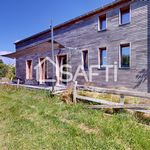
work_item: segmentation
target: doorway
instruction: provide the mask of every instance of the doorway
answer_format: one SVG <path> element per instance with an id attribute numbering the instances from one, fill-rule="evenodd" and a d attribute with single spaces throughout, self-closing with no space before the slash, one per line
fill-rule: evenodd
<path id="1" fill-rule="evenodd" d="M 48 72 L 47 68 L 48 70 L 47 64 L 48 66 L 47 61 L 45 58 L 40 58 L 39 62 L 40 60 L 40 71 L 39 69 L 40 73 L 39 71 L 40 80 L 40 84 L 44 84 L 46 79 L 47 79 Z"/>
<path id="2" fill-rule="evenodd" d="M 67 85 L 67 74 L 64 72 L 67 72 L 67 67 L 63 65 L 67 65 L 67 55 L 58 55 L 57 58 L 56 62 L 57 64 L 56 74 L 57 76 L 57 84 L 62 85 Z M 60 71 L 62 68 L 62 72 Z M 64 66 L 63 68 L 61 67 Z"/>
<path id="3" fill-rule="evenodd" d="M 26 79 L 28 80 L 32 80 L 32 60 L 27 60 L 26 65 Z"/>

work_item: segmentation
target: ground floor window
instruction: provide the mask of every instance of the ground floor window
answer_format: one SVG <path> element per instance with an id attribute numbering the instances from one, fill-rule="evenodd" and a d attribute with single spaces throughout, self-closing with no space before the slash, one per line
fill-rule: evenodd
<path id="1" fill-rule="evenodd" d="M 123 44 L 125 45 L 121 45 L 120 48 L 120 67 L 123 68 L 130 68 L 130 56 L 131 58 L 130 53 L 130 44 Z"/>
<path id="2" fill-rule="evenodd" d="M 107 52 L 106 48 L 100 48 L 99 51 L 99 62 L 100 68 L 105 68 L 107 64 Z"/>
<path id="3" fill-rule="evenodd" d="M 88 69 L 88 50 L 84 50 L 86 51 L 82 51 L 82 62 L 83 60 L 82 64 L 83 62 L 83 68 L 86 72 Z"/>
<path id="4" fill-rule="evenodd" d="M 27 60 L 26 65 L 26 79 L 32 79 L 32 60 Z"/>

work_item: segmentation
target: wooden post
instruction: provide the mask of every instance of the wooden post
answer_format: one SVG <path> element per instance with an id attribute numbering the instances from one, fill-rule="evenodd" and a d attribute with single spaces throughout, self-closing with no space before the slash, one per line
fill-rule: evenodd
<path id="1" fill-rule="evenodd" d="M 124 95 L 120 95 L 120 104 L 123 104 L 124 106 Z"/>
<path id="2" fill-rule="evenodd" d="M 77 81 L 74 82 L 73 91 L 73 103 L 75 103 L 76 105 L 77 101 L 76 99 L 77 95 Z"/>
<path id="3" fill-rule="evenodd" d="M 51 20 L 51 41 L 52 55 L 52 60 L 54 63 L 54 56 L 55 58 L 54 53 L 54 33 L 53 24 Z M 53 79 L 52 86 L 52 92 L 56 91 L 55 90 L 55 84 L 54 82 L 55 78 L 54 80 L 55 76 L 54 73 L 55 75 L 55 69 L 53 65 L 52 67 L 52 81 Z"/>
<path id="4" fill-rule="evenodd" d="M 17 88 L 19 88 L 20 80 L 18 78 L 17 83 Z"/>

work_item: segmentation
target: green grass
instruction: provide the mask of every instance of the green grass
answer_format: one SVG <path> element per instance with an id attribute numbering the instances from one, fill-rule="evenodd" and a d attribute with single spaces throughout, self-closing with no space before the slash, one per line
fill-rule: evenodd
<path id="1" fill-rule="evenodd" d="M 43 91 L 30 90 L 22 89 L 16 89 L 13 87 L 4 86 L 0 86 L 0 150 L 39 150 L 43 149 L 52 150 L 101 150 L 99 149 L 108 150 L 126 150 L 130 149 L 141 150 L 150 150 L 150 127 L 145 125 L 139 124 L 135 118 L 130 115 L 125 113 L 115 114 L 112 116 L 107 115 L 100 111 L 84 109 L 85 104 L 68 105 L 60 101 L 58 97 L 50 97 L 48 93 Z"/>

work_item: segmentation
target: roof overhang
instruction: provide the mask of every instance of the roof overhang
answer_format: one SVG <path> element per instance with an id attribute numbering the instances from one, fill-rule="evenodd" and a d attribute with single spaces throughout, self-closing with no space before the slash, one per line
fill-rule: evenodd
<path id="1" fill-rule="evenodd" d="M 48 50 L 46 49 L 33 49 L 33 47 L 38 45 L 39 44 L 36 45 L 30 45 L 30 47 L 27 47 L 23 49 L 16 52 L 4 55 L 0 55 L 3 57 L 6 57 L 14 59 L 19 58 L 24 56 L 34 54 L 32 53 L 43 52 L 52 50 L 52 45 L 51 40 L 47 40 L 49 41 L 44 41 L 50 43 L 49 49 Z M 55 41 L 54 42 L 54 50 L 59 50 L 57 49 L 65 48 L 63 45 Z M 38 43 L 40 44 L 42 43 Z"/>

